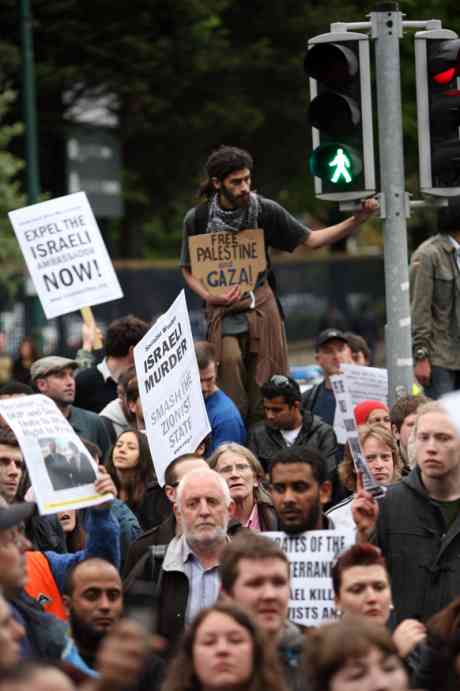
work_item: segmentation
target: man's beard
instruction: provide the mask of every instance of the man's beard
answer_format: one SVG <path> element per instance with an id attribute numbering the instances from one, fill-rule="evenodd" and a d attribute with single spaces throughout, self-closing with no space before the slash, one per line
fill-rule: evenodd
<path id="1" fill-rule="evenodd" d="M 317 529 L 318 522 L 321 514 L 321 506 L 318 495 L 318 501 L 316 501 L 309 514 L 304 522 L 296 525 L 287 525 L 283 524 L 282 516 L 279 516 L 279 524 L 282 531 L 288 534 L 296 534 Z"/>
<path id="2" fill-rule="evenodd" d="M 247 208 L 249 204 L 250 200 L 250 195 L 248 194 L 242 197 L 241 196 L 237 196 L 233 194 L 222 184 L 222 185 L 219 191 L 229 204 L 230 204 L 234 207 L 243 208 Z"/>
<path id="3" fill-rule="evenodd" d="M 211 548 L 215 545 L 225 540 L 227 533 L 227 525 L 224 527 L 216 527 L 212 536 L 201 536 L 198 532 L 192 531 L 188 534 L 184 529 L 183 533 L 188 543 L 192 548 L 195 547 L 206 550 Z"/>
<path id="4" fill-rule="evenodd" d="M 72 636 L 78 648 L 80 655 L 89 666 L 93 668 L 100 644 L 108 631 L 99 631 L 84 622 L 76 613 L 72 608 L 70 611 L 70 621 Z"/>

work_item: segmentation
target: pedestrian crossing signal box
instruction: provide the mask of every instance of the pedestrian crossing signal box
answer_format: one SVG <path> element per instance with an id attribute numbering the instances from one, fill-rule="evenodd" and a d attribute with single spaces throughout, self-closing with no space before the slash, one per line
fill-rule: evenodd
<path id="1" fill-rule="evenodd" d="M 441 197 L 460 196 L 460 40 L 455 32 L 447 29 L 435 29 L 415 33 L 415 52 L 417 95 L 417 121 L 418 131 L 420 188 L 423 193 Z"/>
<path id="2" fill-rule="evenodd" d="M 308 158 L 309 173 L 314 176 L 315 194 L 320 199 L 335 201 L 350 201 L 373 195 L 376 191 L 371 92 L 369 37 L 364 34 L 344 31 L 323 34 L 310 39 L 306 51 L 304 65 L 305 73 L 309 80 L 310 100 L 308 115 L 312 131 L 312 150 Z"/>

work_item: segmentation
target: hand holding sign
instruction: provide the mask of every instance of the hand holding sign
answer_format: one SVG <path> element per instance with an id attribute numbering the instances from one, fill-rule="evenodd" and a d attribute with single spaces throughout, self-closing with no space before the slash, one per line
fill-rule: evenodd
<path id="1" fill-rule="evenodd" d="M 375 526 L 377 521 L 379 511 L 379 507 L 377 502 L 371 493 L 367 491 L 363 488 L 363 481 L 362 474 L 358 472 L 357 479 L 357 491 L 354 496 L 352 502 L 352 511 L 353 519 L 357 527 L 358 537 L 358 542 L 367 542 L 371 533 Z"/>
<path id="2" fill-rule="evenodd" d="M 260 273 L 266 270 L 266 263 L 265 242 L 263 230 L 259 229 L 241 231 L 237 233 L 227 232 L 215 232 L 189 237 L 189 246 L 192 275 L 199 280 L 209 294 L 227 297 L 227 302 L 210 302 L 210 304 L 221 304 L 228 305 L 235 301 L 233 297 L 237 293 L 229 293 L 229 289 L 234 290 L 238 287 L 242 293 L 254 290 Z"/>
<path id="3" fill-rule="evenodd" d="M 94 507 L 95 510 L 101 510 L 108 509 L 112 502 L 113 498 L 117 496 L 117 491 L 114 483 L 104 466 L 98 466 L 99 477 L 95 482 L 95 489 L 99 495 L 110 495 L 107 501 Z"/>
<path id="4" fill-rule="evenodd" d="M 241 290 L 240 286 L 235 286 L 224 293 L 220 295 L 210 294 L 207 299 L 207 303 L 213 306 L 229 306 L 239 301 L 241 297 Z"/>

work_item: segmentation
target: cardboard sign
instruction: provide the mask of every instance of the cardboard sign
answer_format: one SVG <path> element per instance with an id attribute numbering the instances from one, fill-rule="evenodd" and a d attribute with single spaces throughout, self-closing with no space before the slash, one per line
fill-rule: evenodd
<path id="1" fill-rule="evenodd" d="M 169 310 L 159 318 L 140 342 L 134 348 L 135 365 L 148 440 L 158 481 L 163 487 L 165 470 L 172 461 L 179 456 L 194 451 L 211 430 L 202 393 L 189 316 L 184 291 L 181 291 Z"/>
<path id="2" fill-rule="evenodd" d="M 49 319 L 92 305 L 96 305 L 123 297 L 122 291 L 85 192 L 79 192 L 12 211 L 8 214 L 36 290 L 46 316 Z"/>
<path id="3" fill-rule="evenodd" d="M 254 290 L 259 273 L 266 271 L 266 259 L 264 231 L 259 229 L 241 231 L 237 233 L 225 232 L 215 232 L 189 237 L 189 247 L 192 275 L 200 280 L 210 294 L 221 294 L 236 286 L 240 286 L 242 293 Z"/>
<path id="4" fill-rule="evenodd" d="M 94 485 L 97 475 L 97 466 L 84 445 L 69 423 L 52 400 L 43 394 L 29 395 L 0 401 L 0 413 L 12 429 L 19 443 L 27 468 L 36 500 L 41 514 L 48 514 L 66 510 L 93 506 L 107 501 L 112 495 L 101 495 L 96 492 Z"/>
<path id="5" fill-rule="evenodd" d="M 331 576 L 332 563 L 338 556 L 355 542 L 355 537 L 352 532 L 340 530 L 318 530 L 291 535 L 281 532 L 267 532 L 263 535 L 274 539 L 287 555 L 290 563 L 290 595 L 288 613 L 288 620 L 304 626 L 317 626 L 326 621 L 334 620 L 337 615 L 334 600 L 334 595 Z"/>

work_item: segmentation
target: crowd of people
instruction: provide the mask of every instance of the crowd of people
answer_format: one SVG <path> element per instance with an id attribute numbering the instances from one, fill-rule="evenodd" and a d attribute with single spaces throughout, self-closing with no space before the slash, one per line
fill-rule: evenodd
<path id="1" fill-rule="evenodd" d="M 21 352 L 20 377 L 2 383 L 0 399 L 41 394 L 51 399 L 82 441 L 93 461 L 83 463 L 78 447 L 49 437 L 43 447 L 44 464 L 57 491 L 93 482 L 106 501 L 90 508 L 39 515 L 23 452 L 7 422 L 0 417 L 0 691 L 72 691 L 76 687 L 91 691 L 396 691 L 418 688 L 436 691 L 457 689 L 460 681 L 460 435 L 441 402 L 408 393 L 389 408 L 384 401 L 367 399 L 354 408 L 361 450 L 380 493 L 377 497 L 365 488 L 348 444 L 338 444 L 335 429 L 336 403 L 330 379 L 346 364 L 370 365 L 372 355 L 363 337 L 333 328 L 322 329 L 315 340 L 315 356 L 325 378 L 304 393 L 287 368 L 282 316 L 266 272 L 251 296 L 232 289 L 220 297 L 210 296 L 192 275 L 185 241 L 180 261 L 186 282 L 208 303 L 209 340 L 195 342 L 200 383 L 212 433 L 195 449 L 173 460 L 166 468 L 163 487 L 157 481 L 132 353 L 150 325 L 133 315 L 114 320 L 106 330 L 102 350 L 94 349 L 96 331 L 83 327 L 83 346 L 73 359 L 56 355 L 37 357 L 27 341 Z M 371 204 L 339 225 L 312 232 L 275 203 L 251 192 L 252 161 L 247 152 L 224 146 L 209 158 L 204 203 L 186 214 L 184 236 L 210 231 L 262 227 L 271 246 L 292 251 L 301 242 L 314 249 L 347 236 L 374 210 Z M 345 530 L 352 544 L 327 564 L 334 607 L 331 618 L 314 627 L 300 625 L 291 614 L 293 579 L 289 556 L 271 535 L 274 530 L 300 542 L 306 532 Z"/>

